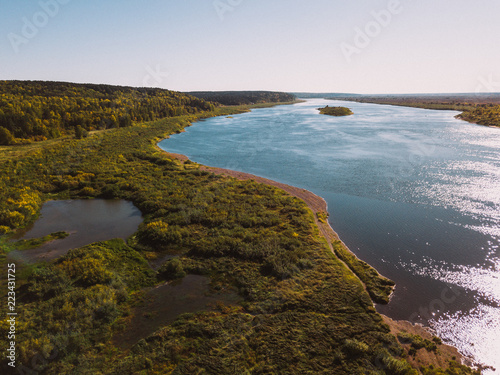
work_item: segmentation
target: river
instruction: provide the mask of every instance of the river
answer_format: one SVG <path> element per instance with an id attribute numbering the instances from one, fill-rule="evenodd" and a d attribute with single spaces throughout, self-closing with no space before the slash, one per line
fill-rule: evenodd
<path id="1" fill-rule="evenodd" d="M 458 112 L 314 99 L 299 104 L 260 109 L 231 117 L 220 117 L 204 120 L 158 144 L 165 150 L 186 155 L 192 160 L 206 165 L 243 171 L 309 190 L 325 198 L 329 206 L 330 224 L 351 250 L 397 284 L 392 300 L 387 306 L 377 306 L 378 311 L 396 319 L 403 319 L 431 326 L 444 340 L 475 360 L 500 369 L 500 130 L 467 123 L 453 118 Z M 340 105 L 350 107 L 355 115 L 344 117 L 333 117 L 319 114 L 317 107 Z"/>

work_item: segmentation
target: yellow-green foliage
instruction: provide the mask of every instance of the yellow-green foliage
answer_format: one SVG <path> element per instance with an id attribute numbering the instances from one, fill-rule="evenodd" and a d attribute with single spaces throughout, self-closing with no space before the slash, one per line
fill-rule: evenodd
<path id="1" fill-rule="evenodd" d="M 324 224 L 327 224 L 327 222 L 329 214 L 327 212 L 319 211 L 321 212 L 317 212 L 317 214 L 316 214 L 319 221 Z"/>
<path id="2" fill-rule="evenodd" d="M 481 371 L 472 369 L 464 365 L 458 363 L 452 360 L 448 362 L 448 365 L 446 369 L 440 368 L 434 367 L 436 366 L 431 365 L 427 367 L 421 367 L 420 370 L 422 375 L 481 375 Z"/>
<path id="3" fill-rule="evenodd" d="M 111 240 L 73 250 L 53 264 L 45 264 L 34 268 L 26 281 L 26 285 L 18 303 L 22 307 L 23 319 L 19 320 L 17 340 L 19 356 L 19 361 L 24 365 L 30 365 L 36 360 L 41 361 L 36 369 L 42 373 L 51 372 L 46 369 L 50 362 L 45 359 L 52 358 L 55 362 L 51 364 L 64 363 L 65 357 L 86 352 L 99 343 L 103 343 L 111 337 L 111 325 L 122 313 L 119 307 L 127 301 L 129 292 L 150 285 L 154 282 L 154 274 L 143 257 L 120 240 Z M 8 327 L 4 320 L 0 325 L 0 332 L 4 341 Z"/>
<path id="4" fill-rule="evenodd" d="M 58 266 L 72 279 L 78 280 L 79 283 L 85 286 L 89 286 L 99 284 L 107 284 L 112 278 L 112 273 L 106 270 L 99 260 L 94 258 L 71 260 L 66 261 Z"/>
<path id="5" fill-rule="evenodd" d="M 154 276 L 147 263 L 139 253 L 128 246 L 121 240 L 117 239 L 104 242 L 100 242 L 77 249 L 70 250 L 67 255 L 57 261 L 54 267 L 61 269 L 73 280 L 77 283 L 87 286 L 98 284 L 108 284 L 114 280 L 123 282 L 130 289 L 136 289 L 142 286 L 149 285 L 152 281 Z"/>
<path id="6" fill-rule="evenodd" d="M 345 107 L 331 107 L 327 106 L 323 108 L 318 108 L 321 114 L 333 116 L 345 116 L 352 115 L 353 113 L 349 108 Z"/>
<path id="7" fill-rule="evenodd" d="M 397 336 L 399 342 L 403 344 L 407 344 L 411 346 L 411 353 L 414 354 L 418 350 L 424 348 L 428 351 L 437 352 L 437 345 L 441 344 L 441 341 L 438 337 L 433 340 L 425 339 L 418 335 L 411 334 L 406 332 L 400 332 Z"/>
<path id="8" fill-rule="evenodd" d="M 355 339 L 348 339 L 344 342 L 343 349 L 347 354 L 356 356 L 358 355 L 362 355 L 369 352 L 369 346 L 366 344 Z"/>
<path id="9" fill-rule="evenodd" d="M 459 115 L 457 117 L 466 121 L 483 125 L 493 126 L 500 127 L 500 105 L 481 105 L 465 111 Z"/>
<path id="10" fill-rule="evenodd" d="M 182 236 L 179 227 L 174 225 L 170 225 L 166 223 L 161 220 L 156 220 L 146 224 L 141 227 L 138 233 L 138 238 L 142 241 L 147 244 L 159 246 L 180 243 L 182 239 Z"/>
<path id="11" fill-rule="evenodd" d="M 41 204 L 41 195 L 39 191 L 34 191 L 30 188 L 25 186 L 13 189 L 8 186 L 9 178 L 2 182 L 0 185 L 4 185 L 4 190 L 0 194 L 0 198 L 4 201 L 0 209 L 0 226 L 11 228 L 17 228 L 24 225 L 36 216 Z M 7 232 L 8 230 L 2 230 Z"/>
<path id="12" fill-rule="evenodd" d="M 386 278 L 380 275 L 375 269 L 365 262 L 360 260 L 343 245 L 341 241 L 335 241 L 333 244 L 335 253 L 339 258 L 343 260 L 346 264 L 359 278 L 364 284 L 370 296 L 374 302 L 383 304 L 387 303 L 392 292 L 395 284 L 392 280 Z"/>
<path id="13" fill-rule="evenodd" d="M 86 136 L 90 130 L 132 126 L 132 121 L 146 121 L 215 109 L 214 105 L 197 98 L 182 93 L 159 89 L 122 87 L 105 85 L 63 83 L 59 82 L 42 82 L 0 81 L 0 145 L 22 143 L 26 140 L 42 140 L 59 137 L 64 134 L 74 134 L 78 140 Z"/>

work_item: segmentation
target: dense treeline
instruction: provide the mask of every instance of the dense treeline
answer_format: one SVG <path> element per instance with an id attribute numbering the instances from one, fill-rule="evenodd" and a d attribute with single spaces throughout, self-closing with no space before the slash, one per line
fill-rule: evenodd
<path id="1" fill-rule="evenodd" d="M 74 250 L 50 264 L 19 265 L 17 309 L 23 312 L 17 330 L 18 370 L 24 373 L 55 374 L 246 374 L 419 374 L 405 361 L 406 352 L 381 319 L 359 279 L 330 251 L 314 223 L 314 216 L 304 203 L 276 188 L 249 181 L 239 181 L 200 170 L 198 164 L 173 160 L 155 147 L 157 140 L 181 130 L 198 117 L 224 113 L 222 108 L 216 112 L 160 120 L 152 123 L 94 133 L 83 139 L 63 139 L 0 149 L 0 231 L 8 232 L 25 225 L 36 217 L 43 202 L 48 199 L 91 198 L 128 199 L 144 213 L 144 223 L 126 243 L 121 240 L 104 241 Z M 200 312 L 179 316 L 175 322 L 158 324 L 151 336 L 138 334 L 130 351 L 117 346 L 117 336 L 131 329 L 136 306 L 146 305 L 149 290 L 165 280 L 183 278 L 186 274 L 203 275 L 210 279 L 212 290 L 235 290 L 242 301 L 238 304 L 220 304 Z M 4 268 L 9 250 L 17 245 L 0 236 L 0 266 Z M 7 347 L 7 317 L 0 321 L 0 347 Z M 431 375 L 445 373 L 438 369 L 425 369 L 420 372 Z M 456 374 L 471 374 L 471 370 L 457 365 Z M 152 267 L 155 262 L 161 262 L 159 269 Z"/>
<path id="2" fill-rule="evenodd" d="M 222 91 L 218 92 L 187 92 L 189 94 L 207 101 L 216 102 L 225 105 L 248 105 L 262 103 L 277 103 L 292 102 L 296 99 L 295 95 L 282 92 L 258 91 Z"/>
<path id="3" fill-rule="evenodd" d="M 500 105 L 482 105 L 470 110 L 465 111 L 456 117 L 469 122 L 478 124 L 483 125 L 500 127 Z"/>
<path id="4" fill-rule="evenodd" d="M 0 144 L 24 143 L 28 140 L 41 140 L 59 137 L 66 134 L 74 134 L 77 128 L 77 137 L 82 137 L 87 131 L 129 126 L 134 122 L 140 122 L 200 112 L 214 109 L 214 105 L 198 98 L 177 92 L 152 88 L 137 88 L 89 84 L 78 84 L 58 82 L 24 81 L 0 81 Z"/>

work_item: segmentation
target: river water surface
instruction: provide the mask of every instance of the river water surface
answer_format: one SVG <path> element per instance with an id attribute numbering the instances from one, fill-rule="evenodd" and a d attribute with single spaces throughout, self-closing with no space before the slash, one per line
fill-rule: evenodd
<path id="1" fill-rule="evenodd" d="M 315 99 L 300 104 L 255 110 L 232 118 L 218 117 L 196 123 L 186 131 L 160 143 L 160 147 L 168 151 L 187 155 L 192 160 L 206 165 L 243 171 L 310 190 L 326 199 L 329 209 L 331 225 L 352 251 L 398 284 L 390 304 L 377 307 L 378 311 L 393 318 L 420 322 L 434 328 L 441 337 L 478 361 L 500 369 L 500 130 L 466 123 L 453 117 L 459 112 L 429 110 L 372 104 L 330 101 Z M 328 105 L 348 106 L 355 114 L 347 117 L 332 117 L 318 114 L 317 107 Z"/>

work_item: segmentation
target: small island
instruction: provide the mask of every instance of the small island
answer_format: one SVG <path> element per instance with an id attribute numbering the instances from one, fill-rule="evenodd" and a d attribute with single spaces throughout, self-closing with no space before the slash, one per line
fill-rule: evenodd
<path id="1" fill-rule="evenodd" d="M 345 107 L 337 106 L 339 107 L 331 107 L 327 105 L 326 107 L 322 108 L 318 108 L 321 114 L 333 116 L 345 116 L 352 115 L 353 113 L 349 108 Z"/>

